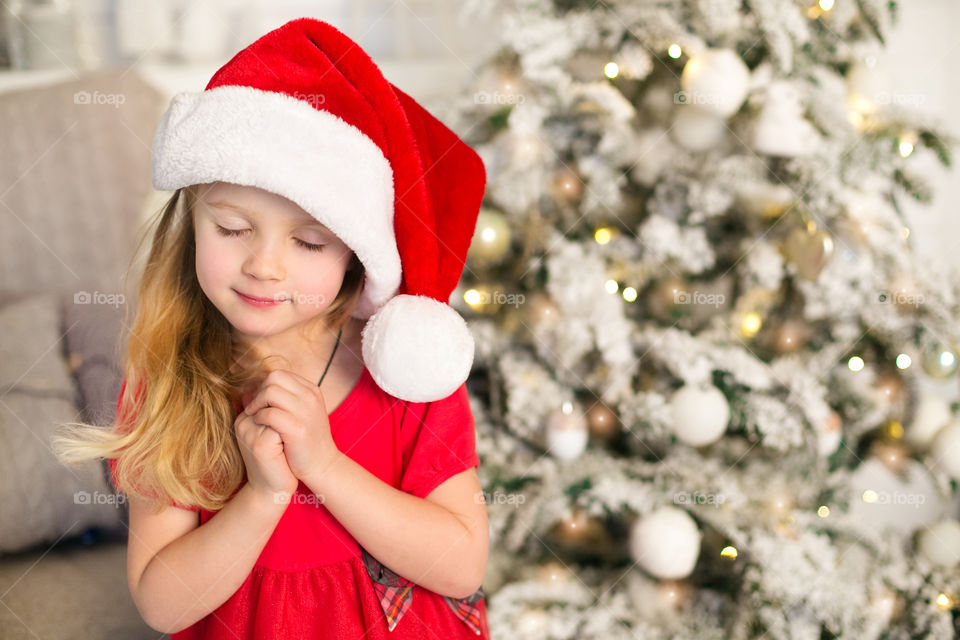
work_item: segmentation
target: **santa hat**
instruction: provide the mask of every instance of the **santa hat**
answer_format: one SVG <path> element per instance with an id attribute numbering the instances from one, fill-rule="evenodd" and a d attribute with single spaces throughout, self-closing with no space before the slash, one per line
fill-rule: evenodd
<path id="1" fill-rule="evenodd" d="M 365 283 L 354 316 L 368 320 L 362 335 L 362 356 L 370 373 L 384 392 L 416 403 L 447 397 L 466 380 L 473 362 L 474 342 L 465 322 L 447 302 L 460 279 L 484 191 L 485 171 L 478 154 L 410 97 L 390 83 L 361 47 L 328 23 L 304 17 L 284 24 L 239 52 L 216 72 L 203 91 L 177 93 L 159 124 L 152 146 L 152 174 L 154 187 L 163 191 L 217 181 L 258 187 L 290 199 L 326 226 L 351 248 L 365 268 Z"/>

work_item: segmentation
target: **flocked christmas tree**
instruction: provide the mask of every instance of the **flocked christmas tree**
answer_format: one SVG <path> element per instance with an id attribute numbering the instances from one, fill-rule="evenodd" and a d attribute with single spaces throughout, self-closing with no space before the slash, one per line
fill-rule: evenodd
<path id="1" fill-rule="evenodd" d="M 931 198 L 916 158 L 925 154 L 949 165 L 950 140 L 873 83 L 875 56 L 895 17 L 895 3 L 878 0 L 600 0 L 475 0 L 466 14 L 496 16 L 500 46 L 448 117 L 485 160 L 489 185 L 463 279 L 451 302 L 467 316 L 478 346 L 470 386 L 492 536 L 487 582 L 491 627 L 498 638 L 953 638 L 960 628 L 960 527 L 954 505 L 960 476 L 960 426 L 949 398 L 924 389 L 923 381 L 955 379 L 960 333 L 958 285 L 943 266 L 916 254 L 902 210 L 905 200 Z"/>

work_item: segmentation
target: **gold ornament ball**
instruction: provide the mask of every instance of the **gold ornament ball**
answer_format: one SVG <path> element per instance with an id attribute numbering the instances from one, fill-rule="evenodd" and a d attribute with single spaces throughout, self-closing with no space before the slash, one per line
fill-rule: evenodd
<path id="1" fill-rule="evenodd" d="M 956 373 L 958 368 L 958 358 L 955 350 L 948 348 L 939 348 L 932 352 L 926 353 L 922 359 L 922 369 L 931 377 L 937 379 L 944 379 L 949 377 Z"/>
<path id="2" fill-rule="evenodd" d="M 511 230 L 506 218 L 501 212 L 487 208 L 480 208 L 474 234 L 467 255 L 468 260 L 475 266 L 487 266 L 500 263 L 509 251 L 511 240 Z"/>
<path id="3" fill-rule="evenodd" d="M 895 373 L 890 371 L 879 373 L 874 383 L 874 388 L 881 393 L 884 398 L 892 404 L 897 402 L 901 399 L 904 389 L 903 382 L 900 376 Z"/>
<path id="4" fill-rule="evenodd" d="M 579 545 L 588 545 L 602 541 L 605 537 L 605 529 L 602 523 L 583 509 L 575 508 L 568 515 L 554 525 L 553 533 L 556 538 L 570 544 Z"/>
<path id="5" fill-rule="evenodd" d="M 871 445 L 869 449 L 869 455 L 878 459 L 889 469 L 895 473 L 903 473 L 910 456 L 909 448 L 901 442 L 896 442 L 884 440 L 876 440 Z"/>
<path id="6" fill-rule="evenodd" d="M 578 174 L 569 168 L 562 168 L 554 174 L 550 191 L 555 200 L 570 203 L 577 203 L 582 196 L 584 186 Z"/>
<path id="7" fill-rule="evenodd" d="M 542 292 L 535 292 L 529 296 L 524 306 L 526 311 L 525 316 L 529 325 L 535 326 L 543 322 L 554 322 L 559 319 L 560 311 L 556 303 L 546 294 Z"/>
<path id="8" fill-rule="evenodd" d="M 616 413 L 613 411 L 602 402 L 597 402 L 587 411 L 587 418 L 589 431 L 592 437 L 601 441 L 609 441 L 619 432 L 619 422 Z"/>
<path id="9" fill-rule="evenodd" d="M 809 337 L 810 332 L 809 327 L 806 323 L 800 320 L 788 319 L 781 323 L 779 327 L 775 330 L 773 338 L 773 347 L 777 353 L 782 354 L 792 353 L 804 347 Z"/>
<path id="10" fill-rule="evenodd" d="M 812 224 L 802 228 L 794 229 L 789 235 L 785 242 L 784 249 L 786 256 L 796 267 L 799 275 L 806 280 L 815 281 L 832 256 L 834 251 L 833 237 L 826 231 L 818 229 Z"/>
<path id="11" fill-rule="evenodd" d="M 686 581 L 670 580 L 661 580 L 657 586 L 657 590 L 661 603 L 665 608 L 674 609 L 682 608 L 690 598 L 690 586 Z"/>
<path id="12" fill-rule="evenodd" d="M 676 277 L 667 277 L 657 282 L 652 289 L 648 298 L 648 308 L 653 315 L 663 320 L 674 320 L 681 310 L 689 310 L 691 298 L 689 290 L 690 286 L 684 279 Z"/>

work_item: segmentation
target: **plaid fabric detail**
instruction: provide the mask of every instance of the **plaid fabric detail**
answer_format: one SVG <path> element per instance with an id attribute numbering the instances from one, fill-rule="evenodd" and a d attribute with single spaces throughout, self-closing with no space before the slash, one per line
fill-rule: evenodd
<path id="1" fill-rule="evenodd" d="M 394 572 L 378 561 L 361 547 L 364 564 L 373 582 L 374 589 L 377 595 L 387 620 L 388 628 L 391 632 L 403 615 L 409 609 L 413 595 L 413 583 Z"/>
<path id="2" fill-rule="evenodd" d="M 412 601 L 414 583 L 400 576 L 378 561 L 361 547 L 363 562 L 372 582 L 388 624 L 388 630 L 392 631 L 409 608 Z M 444 596 L 444 599 L 457 617 L 477 635 L 481 634 L 478 603 L 483 596 L 482 589 L 478 590 L 467 598 L 459 599 Z"/>
<path id="3" fill-rule="evenodd" d="M 475 634 L 479 635 L 482 633 L 480 623 L 480 612 L 477 604 L 483 596 L 481 588 L 466 598 L 456 599 L 444 595 L 444 599 L 454 612 Z"/>

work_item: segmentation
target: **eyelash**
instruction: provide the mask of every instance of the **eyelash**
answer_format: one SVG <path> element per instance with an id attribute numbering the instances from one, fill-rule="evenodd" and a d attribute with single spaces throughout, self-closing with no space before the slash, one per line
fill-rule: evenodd
<path id="1" fill-rule="evenodd" d="M 231 237 L 234 236 L 239 236 L 247 230 L 237 230 L 225 228 L 219 225 L 215 225 L 219 234 L 225 236 Z M 305 242 L 299 239 L 296 239 L 297 243 L 303 248 L 309 251 L 319 252 L 322 251 L 325 245 L 314 244 Z"/>

